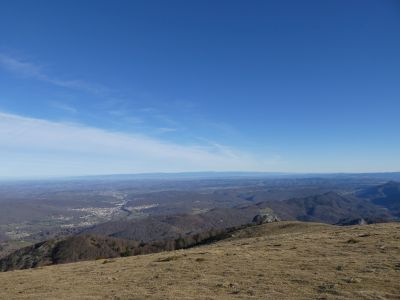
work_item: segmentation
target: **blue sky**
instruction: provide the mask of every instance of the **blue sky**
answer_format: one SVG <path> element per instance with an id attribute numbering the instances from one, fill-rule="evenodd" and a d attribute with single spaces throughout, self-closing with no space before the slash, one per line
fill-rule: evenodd
<path id="1" fill-rule="evenodd" d="M 13 1 L 0 2 L 0 177 L 23 177 L 147 172 L 216 171 L 350 172 L 400 171 L 400 3 L 394 0 L 280 1 Z"/>

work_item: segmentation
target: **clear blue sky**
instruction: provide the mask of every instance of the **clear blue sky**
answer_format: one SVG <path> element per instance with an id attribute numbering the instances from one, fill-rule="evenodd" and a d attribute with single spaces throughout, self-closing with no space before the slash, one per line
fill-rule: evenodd
<path id="1" fill-rule="evenodd" d="M 299 172 L 341 172 L 400 171 L 400 2 L 394 0 L 274 1 L 29 1 L 8 0 L 0 3 L 0 176 L 43 176 L 172 171 L 239 170 Z"/>

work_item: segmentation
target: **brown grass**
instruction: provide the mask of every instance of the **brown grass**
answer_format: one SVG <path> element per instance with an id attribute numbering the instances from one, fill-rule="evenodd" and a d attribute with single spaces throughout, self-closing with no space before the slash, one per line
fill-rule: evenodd
<path id="1" fill-rule="evenodd" d="M 294 222 L 280 222 L 245 229 L 237 233 L 230 239 L 211 245 L 185 250 L 116 259 L 104 264 L 103 260 L 62 265 L 19 271 L 0 273 L 0 299 L 99 299 L 103 298 L 120 299 L 400 299 L 400 223 L 345 227 L 338 227 L 326 225 Z"/>

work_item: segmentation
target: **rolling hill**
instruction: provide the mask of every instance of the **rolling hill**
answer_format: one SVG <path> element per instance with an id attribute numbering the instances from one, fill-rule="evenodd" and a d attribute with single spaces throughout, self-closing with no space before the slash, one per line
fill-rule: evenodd
<path id="1" fill-rule="evenodd" d="M 156 216 L 137 220 L 124 220 L 108 222 L 94 226 L 81 232 L 84 234 L 97 234 L 147 242 L 157 240 L 175 238 L 180 235 L 185 235 L 197 233 L 212 229 L 221 229 L 243 225 L 251 222 L 255 215 L 259 213 L 259 207 L 248 206 L 241 208 L 216 208 L 201 214 L 183 214 Z"/>
<path id="2" fill-rule="evenodd" d="M 280 201 L 267 201 L 258 203 L 258 207 L 262 208 L 269 207 L 283 220 L 293 220 L 319 222 L 331 224 L 339 224 L 345 220 L 360 219 L 365 219 L 372 223 L 392 220 L 393 216 L 385 209 L 367 201 L 349 195 L 343 196 L 333 192 L 326 193 L 302 198 L 296 198 Z"/>
<path id="3" fill-rule="evenodd" d="M 370 200 L 374 204 L 385 208 L 396 217 L 400 218 L 400 182 L 391 181 L 385 184 L 372 187 L 359 192 L 358 191 L 358 196 Z"/>
<path id="4" fill-rule="evenodd" d="M 233 237 L 213 244 L 189 249 L 140 256 L 66 264 L 19 271 L 0 273 L 0 280 L 2 287 L 0 294 L 1 299 L 198 299 L 399 299 L 400 265 L 400 223 L 391 223 L 341 227 L 314 223 L 290 222 L 277 222 L 246 228 L 235 232 Z"/>
<path id="5" fill-rule="evenodd" d="M 53 239 L 20 249 L 0 260 L 0 271 L 8 271 L 22 269 L 35 268 L 44 266 L 105 258 L 112 258 L 141 255 L 188 248 L 221 240 L 231 236 L 231 233 L 239 229 L 238 228 L 214 229 L 190 235 L 180 236 L 175 239 L 168 239 L 149 242 L 137 241 L 106 236 L 93 235 L 83 235 L 73 236 L 58 240 Z"/>

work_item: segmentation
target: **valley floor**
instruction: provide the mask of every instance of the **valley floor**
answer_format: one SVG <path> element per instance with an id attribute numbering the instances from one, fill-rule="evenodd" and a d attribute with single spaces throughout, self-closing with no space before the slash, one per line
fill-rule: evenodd
<path id="1" fill-rule="evenodd" d="M 236 233 L 232 238 L 210 245 L 184 250 L 124 258 L 75 263 L 27 270 L 0 273 L 0 299 L 99 299 L 103 298 L 120 299 L 373 299 L 400 299 L 400 223 L 379 224 L 362 226 L 340 227 L 312 223 L 290 222 L 279 222 L 247 228 Z"/>

